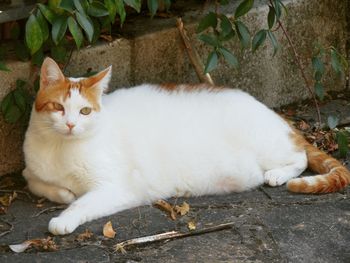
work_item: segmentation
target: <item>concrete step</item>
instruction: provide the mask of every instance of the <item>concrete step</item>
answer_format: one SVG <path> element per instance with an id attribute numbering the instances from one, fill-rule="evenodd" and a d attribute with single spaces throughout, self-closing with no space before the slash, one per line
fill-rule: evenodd
<path id="1" fill-rule="evenodd" d="M 131 86 L 146 82 L 153 83 L 173 82 L 178 83 L 194 83 L 199 82 L 188 58 L 175 24 L 175 17 L 165 19 L 160 18 L 151 19 L 142 17 L 134 19 L 123 27 L 120 38 L 116 39 L 112 42 L 82 49 L 73 53 L 69 64 L 65 71 L 67 75 L 75 76 L 80 75 L 90 69 L 95 71 L 100 70 L 108 66 L 113 65 L 112 89 Z M 294 63 L 286 41 L 281 34 L 276 34 L 283 48 L 273 58 L 272 48 L 268 43 L 254 54 L 248 51 L 242 51 L 238 42 L 231 43 L 227 47 L 234 51 L 240 62 L 240 68 L 236 70 L 222 63 L 217 70 L 211 74 L 216 84 L 229 86 L 246 90 L 269 106 L 274 107 L 300 100 L 308 96 L 304 83 L 298 68 Z M 290 12 L 284 20 L 285 25 L 297 47 L 300 54 L 304 57 L 310 57 L 316 40 L 325 46 L 335 45 L 341 52 L 346 52 L 346 40 L 348 35 L 346 14 L 348 2 L 341 0 L 332 1 L 328 0 L 290 0 L 284 2 Z M 20 125 L 8 125 L 0 118 L 0 175 L 19 170 L 23 167 L 22 147 L 24 127 Z M 192 37 L 194 45 L 205 62 L 209 51 L 208 47 L 196 39 L 195 31 L 197 23 L 203 14 L 202 5 L 195 4 L 198 1 L 188 1 L 183 17 L 188 33 Z M 0 101 L 13 88 L 17 78 L 28 79 L 31 73 L 29 63 L 14 61 L 8 61 L 7 65 L 13 71 L 9 72 L 0 72 L 2 83 L 0 90 Z M 267 28 L 266 18 L 268 11 L 265 1 L 257 1 L 256 7 L 246 16 L 245 20 L 251 32 L 255 33 L 258 29 Z M 345 88 L 345 78 L 339 79 L 328 73 L 325 78 L 325 84 L 328 89 L 338 90 Z M 233 1 L 223 12 L 232 13 L 238 1 Z M 311 68 L 307 68 L 307 72 L 311 74 Z"/>

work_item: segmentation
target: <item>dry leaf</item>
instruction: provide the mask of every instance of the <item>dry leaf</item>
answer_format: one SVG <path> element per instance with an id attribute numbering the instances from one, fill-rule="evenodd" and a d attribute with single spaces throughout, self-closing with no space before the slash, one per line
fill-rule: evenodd
<path id="1" fill-rule="evenodd" d="M 104 225 L 103 230 L 103 235 L 108 238 L 114 238 L 116 233 L 113 228 L 112 225 L 111 221 L 109 221 Z"/>
<path id="2" fill-rule="evenodd" d="M 113 41 L 113 37 L 111 35 L 101 34 L 100 37 L 101 38 L 109 42 L 112 42 Z"/>
<path id="3" fill-rule="evenodd" d="M 309 130 L 310 129 L 310 125 L 304 121 L 302 120 L 297 124 L 297 128 L 303 131 Z"/>
<path id="4" fill-rule="evenodd" d="M 115 251 L 117 252 L 121 252 L 122 254 L 126 254 L 127 253 L 123 245 L 119 244 L 115 245 Z"/>
<path id="5" fill-rule="evenodd" d="M 6 214 L 7 210 L 5 207 L 1 206 L 0 207 L 0 214 Z"/>
<path id="6" fill-rule="evenodd" d="M 193 221 L 189 221 L 187 225 L 188 229 L 191 231 L 196 229 L 196 223 Z"/>
<path id="7" fill-rule="evenodd" d="M 19 244 L 9 245 L 10 249 L 15 252 L 18 253 L 24 252 L 26 250 L 31 247 L 33 247 L 38 250 L 51 251 L 55 251 L 58 249 L 56 244 L 55 243 L 52 239 L 52 237 L 48 237 L 45 239 L 36 239 L 24 241 L 23 243 Z"/>
<path id="8" fill-rule="evenodd" d="M 11 193 L 13 194 L 7 194 L 1 197 L 0 198 L 0 204 L 7 207 L 10 206 L 10 205 L 15 198 L 17 197 L 17 193 L 15 192 Z"/>
<path id="9" fill-rule="evenodd" d="M 10 245 L 9 244 L 10 249 L 14 252 L 19 253 L 23 252 L 32 245 L 31 244 L 31 243 L 27 241 L 24 242 L 20 244 Z"/>
<path id="10" fill-rule="evenodd" d="M 173 206 L 172 206 L 167 202 L 163 200 L 159 200 L 155 202 L 154 205 L 156 207 L 163 211 L 167 212 L 170 217 L 172 220 L 176 220 L 176 212 L 174 210 Z"/>
<path id="11" fill-rule="evenodd" d="M 88 229 L 86 229 L 85 232 L 84 232 L 80 234 L 76 237 L 76 240 L 80 242 L 85 241 L 89 239 L 93 236 L 93 233 Z"/>
<path id="12" fill-rule="evenodd" d="M 183 204 L 179 206 L 177 204 L 174 209 L 176 213 L 180 214 L 182 216 L 186 215 L 189 212 L 190 208 L 189 204 L 187 202 L 183 202 Z"/>

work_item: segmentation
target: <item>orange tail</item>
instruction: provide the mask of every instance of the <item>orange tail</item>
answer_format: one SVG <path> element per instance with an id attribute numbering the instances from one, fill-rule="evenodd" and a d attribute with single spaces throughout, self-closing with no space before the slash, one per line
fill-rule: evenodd
<path id="1" fill-rule="evenodd" d="M 293 192 L 306 193 L 326 193 L 335 192 L 340 190 L 346 187 L 350 182 L 350 172 L 338 161 L 307 142 L 301 135 L 297 135 L 298 146 L 302 146 L 306 151 L 308 162 L 308 167 L 313 171 L 320 174 L 315 176 L 309 176 L 301 178 L 296 178 L 288 181 L 287 186 L 288 190 Z"/>

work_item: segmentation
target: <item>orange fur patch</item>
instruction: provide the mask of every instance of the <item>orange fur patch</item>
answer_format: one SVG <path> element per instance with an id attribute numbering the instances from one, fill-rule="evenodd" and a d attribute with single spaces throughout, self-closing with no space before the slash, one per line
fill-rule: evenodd
<path id="1" fill-rule="evenodd" d="M 44 87 L 39 90 L 36 99 L 35 104 L 35 108 L 38 112 L 47 111 L 56 111 L 51 103 L 58 102 L 58 99 L 62 97 L 64 101 L 71 96 L 71 90 L 75 89 L 79 90 L 80 94 L 88 100 L 92 104 L 95 111 L 99 111 L 100 109 L 99 101 L 100 91 L 96 88 L 85 85 L 91 83 L 84 80 L 77 82 L 70 81 L 68 78 L 65 78 L 64 81 L 59 82 L 49 86 L 50 87 Z"/>
<path id="2" fill-rule="evenodd" d="M 181 91 L 190 92 L 194 92 L 198 91 L 205 90 L 212 92 L 218 92 L 226 89 L 228 89 L 223 87 L 217 86 L 213 86 L 209 84 L 202 84 L 204 83 L 196 84 L 180 84 L 170 83 L 166 83 L 158 86 L 160 90 L 164 90 L 170 92 L 176 92 Z"/>
<path id="3" fill-rule="evenodd" d="M 308 166 L 311 170 L 320 174 L 314 177 L 313 178 L 313 182 L 311 183 L 306 180 L 302 178 L 294 179 L 287 183 L 287 187 L 290 191 L 294 192 L 307 193 L 324 193 L 335 192 L 340 190 L 346 187 L 350 182 L 350 172 L 337 160 L 323 152 L 306 141 L 301 134 L 294 132 L 291 137 L 295 144 L 297 150 L 302 150 L 303 148 L 306 152 L 308 161 Z"/>

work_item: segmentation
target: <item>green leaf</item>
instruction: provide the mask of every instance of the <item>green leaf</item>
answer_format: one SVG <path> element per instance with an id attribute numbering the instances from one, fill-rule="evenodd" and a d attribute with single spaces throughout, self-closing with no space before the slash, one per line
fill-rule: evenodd
<path id="1" fill-rule="evenodd" d="M 236 30 L 241 43 L 243 48 L 248 48 L 250 45 L 250 33 L 248 29 L 242 22 L 238 21 L 236 21 L 235 24 Z"/>
<path id="2" fill-rule="evenodd" d="M 86 15 L 86 13 L 88 9 L 89 5 L 87 1 L 88 0 L 73 0 L 75 8 L 79 11 L 77 12 L 79 12 L 85 15 Z M 112 0 L 111 0 L 112 2 L 114 1 Z"/>
<path id="3" fill-rule="evenodd" d="M 341 74 L 342 70 L 342 66 L 340 61 L 339 58 L 338 53 L 333 49 L 331 49 L 331 63 L 332 67 L 337 74 Z"/>
<path id="4" fill-rule="evenodd" d="M 277 21 L 278 20 L 280 19 L 282 12 L 281 8 L 281 4 L 279 0 L 274 0 L 274 8 Z"/>
<path id="5" fill-rule="evenodd" d="M 20 110 L 16 104 L 12 104 L 9 109 L 4 115 L 4 118 L 7 123 L 13 124 L 17 122 L 21 117 L 23 114 Z"/>
<path id="6" fill-rule="evenodd" d="M 171 6 L 171 0 L 163 0 L 167 13 L 168 12 Z"/>
<path id="7" fill-rule="evenodd" d="M 336 128 L 339 123 L 339 118 L 337 116 L 331 115 L 329 117 L 328 115 L 327 122 L 327 123 L 330 129 L 332 129 Z"/>
<path id="8" fill-rule="evenodd" d="M 325 94 L 323 85 L 319 82 L 316 82 L 314 86 L 315 92 L 318 98 L 322 101 L 324 98 L 324 96 Z"/>
<path id="9" fill-rule="evenodd" d="M 104 0 L 104 3 L 108 11 L 111 24 L 112 23 L 114 23 L 116 14 L 117 14 L 117 5 L 115 1 L 116 0 Z"/>
<path id="10" fill-rule="evenodd" d="M 89 6 L 88 10 L 88 14 L 94 17 L 99 17 L 108 16 L 109 14 L 108 10 L 106 8 L 101 2 L 93 1 Z"/>
<path id="11" fill-rule="evenodd" d="M 221 23 L 220 21 L 221 33 L 222 37 L 224 37 L 230 34 L 232 30 L 233 30 L 231 21 L 228 19 L 226 15 L 221 15 L 220 17 Z"/>
<path id="12" fill-rule="evenodd" d="M 123 1 L 121 0 L 115 0 L 116 4 L 117 12 L 119 15 L 121 24 L 122 26 L 124 22 L 126 17 L 126 13 Z"/>
<path id="13" fill-rule="evenodd" d="M 262 29 L 263 30 L 258 31 L 255 35 L 252 41 L 252 49 L 254 53 L 264 42 L 266 38 L 267 33 L 266 30 Z"/>
<path id="14" fill-rule="evenodd" d="M 39 9 L 36 15 L 37 20 L 40 26 L 42 32 L 43 42 L 45 42 L 49 37 L 49 30 L 47 22 L 45 18 Z"/>
<path id="15" fill-rule="evenodd" d="M 206 34 L 202 34 L 198 36 L 198 40 L 199 39 L 207 44 L 208 44 L 215 47 L 219 46 L 220 43 L 219 42 L 217 38 L 214 37 L 216 36 L 211 36 Z"/>
<path id="16" fill-rule="evenodd" d="M 235 13 L 235 18 L 237 18 L 242 16 L 249 12 L 252 8 L 254 3 L 254 0 L 243 0 L 239 5 L 236 10 Z"/>
<path id="17" fill-rule="evenodd" d="M 324 74 L 325 69 L 324 65 L 322 61 L 319 57 L 313 57 L 312 60 L 312 65 L 315 72 L 320 72 L 322 76 L 323 72 Z"/>
<path id="18" fill-rule="evenodd" d="M 235 36 L 235 31 L 233 30 L 231 30 L 231 32 L 225 36 L 224 37 L 221 33 L 218 39 L 220 41 L 227 41 L 231 39 Z"/>
<path id="19" fill-rule="evenodd" d="M 158 0 L 147 0 L 147 2 L 148 8 L 151 14 L 151 17 L 153 17 L 156 13 L 158 9 Z"/>
<path id="20" fill-rule="evenodd" d="M 4 118 L 7 123 L 15 123 L 22 115 L 22 113 L 16 104 L 15 99 L 13 93 L 15 92 L 11 91 L 13 92 L 8 93 L 2 101 L 1 104 L 1 110 L 3 114 Z"/>
<path id="21" fill-rule="evenodd" d="M 347 134 L 345 132 L 339 131 L 338 133 L 337 131 L 336 137 L 338 145 L 339 152 L 341 157 L 346 157 L 348 152 L 349 152 L 349 140 Z"/>
<path id="22" fill-rule="evenodd" d="M 31 54 L 33 54 L 37 51 L 39 50 L 43 43 L 43 37 L 40 25 L 35 15 L 31 14 L 28 19 L 26 23 L 26 30 L 25 35 L 26 43 L 29 49 Z"/>
<path id="23" fill-rule="evenodd" d="M 19 88 L 18 88 L 14 90 L 13 93 L 16 105 L 17 105 L 19 109 L 23 114 L 26 110 L 26 104 L 27 106 L 26 99 L 26 94 L 25 94 L 23 89 Z"/>
<path id="24" fill-rule="evenodd" d="M 81 27 L 82 27 L 86 34 L 88 38 L 89 42 L 92 42 L 94 34 L 94 28 L 93 23 L 90 18 L 79 12 L 76 12 L 76 17 L 77 21 Z"/>
<path id="25" fill-rule="evenodd" d="M 269 30 L 268 29 L 267 33 L 269 37 L 269 38 L 274 50 L 273 53 L 273 55 L 274 57 L 277 52 L 279 48 L 279 44 L 276 38 L 273 33 Z"/>
<path id="26" fill-rule="evenodd" d="M 39 68 L 42 64 L 44 59 L 44 55 L 42 47 L 41 49 L 39 49 L 36 53 L 32 55 L 32 59 L 31 60 L 33 65 L 39 66 Z"/>
<path id="27" fill-rule="evenodd" d="M 92 41 L 92 43 L 95 43 L 98 39 L 101 33 L 100 25 L 97 19 L 92 19 L 93 24 L 94 28 L 94 33 Z"/>
<path id="28" fill-rule="evenodd" d="M 39 2 L 38 6 L 41 12 L 44 16 L 46 19 L 46 20 L 50 22 L 50 24 L 52 24 L 54 19 L 56 18 L 56 16 L 50 8 L 45 5 L 40 3 Z"/>
<path id="29" fill-rule="evenodd" d="M 232 66 L 235 68 L 238 68 L 239 64 L 237 59 L 230 51 L 225 48 L 222 47 L 218 49 L 220 53 L 224 56 L 225 60 Z"/>
<path id="30" fill-rule="evenodd" d="M 65 34 L 67 29 L 67 21 L 66 17 L 62 16 L 55 19 L 52 26 L 52 32 L 51 30 L 52 35 L 52 39 L 56 45 L 58 45 L 60 41 L 61 41 Z"/>
<path id="31" fill-rule="evenodd" d="M 207 73 L 211 71 L 217 67 L 218 61 L 218 53 L 217 55 L 216 51 L 213 51 L 209 54 L 205 68 L 205 73 Z"/>
<path id="32" fill-rule="evenodd" d="M 28 61 L 30 59 L 30 55 L 27 46 L 25 46 L 22 42 L 18 41 L 17 40 L 14 44 L 14 48 L 16 56 L 19 60 L 24 61 Z"/>
<path id="33" fill-rule="evenodd" d="M 67 51 L 65 47 L 61 46 L 52 46 L 51 49 L 51 55 L 54 60 L 61 63 L 65 63 L 65 62 L 67 55 Z"/>
<path id="34" fill-rule="evenodd" d="M 1 103 L 1 112 L 2 112 L 4 116 L 9 109 L 10 109 L 11 105 L 15 103 L 14 100 L 13 93 L 12 91 L 6 95 L 3 99 Z"/>
<path id="35" fill-rule="evenodd" d="M 78 24 L 73 17 L 69 17 L 68 20 L 68 26 L 69 30 L 71 33 L 78 49 L 80 48 L 83 42 L 83 34 Z"/>
<path id="36" fill-rule="evenodd" d="M 199 33 L 205 30 L 210 27 L 213 27 L 211 28 L 215 29 L 217 25 L 217 17 L 215 13 L 214 12 L 210 12 L 200 21 L 197 29 L 197 33 Z"/>
<path id="37" fill-rule="evenodd" d="M 130 6 L 134 9 L 139 13 L 141 9 L 141 0 L 124 0 L 125 4 L 128 4 L 126 5 Z"/>
<path id="38" fill-rule="evenodd" d="M 74 7 L 74 2 L 71 0 L 61 0 L 58 6 L 58 7 L 67 11 L 71 13 L 74 11 L 75 5 Z"/>
<path id="39" fill-rule="evenodd" d="M 318 71 L 316 71 L 314 75 L 314 79 L 318 82 L 321 81 L 323 75 L 322 72 Z"/>
<path id="40" fill-rule="evenodd" d="M 111 32 L 111 22 L 109 16 L 104 16 L 106 17 L 99 18 L 99 22 L 100 26 L 99 25 L 100 30 L 106 33 Z"/>
<path id="41" fill-rule="evenodd" d="M 273 7 L 271 6 L 269 6 L 269 11 L 267 21 L 268 19 L 268 25 L 269 29 L 270 29 L 274 26 L 276 17 L 275 11 Z"/>
<path id="42" fill-rule="evenodd" d="M 3 61 L 0 61 L 0 71 L 7 71 L 7 72 L 11 71 L 6 65 Z"/>

